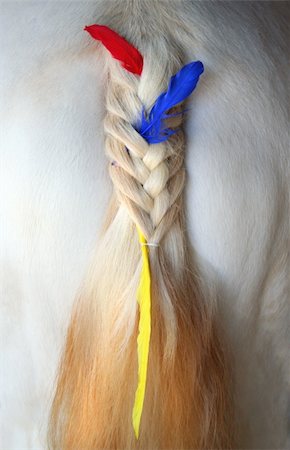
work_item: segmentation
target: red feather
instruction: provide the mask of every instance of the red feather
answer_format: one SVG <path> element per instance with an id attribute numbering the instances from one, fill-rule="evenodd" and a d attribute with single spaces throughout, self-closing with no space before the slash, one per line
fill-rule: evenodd
<path id="1" fill-rule="evenodd" d="M 86 31 L 95 39 L 101 41 L 102 43 L 110 52 L 114 58 L 120 61 L 122 66 L 128 71 L 137 75 L 141 75 L 143 66 L 143 57 L 139 51 L 122 37 L 108 27 L 103 25 L 96 25 L 87 26 L 83 29 Z"/>

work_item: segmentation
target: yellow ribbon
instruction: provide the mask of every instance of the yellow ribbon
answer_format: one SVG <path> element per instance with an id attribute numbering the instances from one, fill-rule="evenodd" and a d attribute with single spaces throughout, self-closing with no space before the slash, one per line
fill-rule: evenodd
<path id="1" fill-rule="evenodd" d="M 137 299 L 139 306 L 139 331 L 137 340 L 138 362 L 138 384 L 136 392 L 132 416 L 133 426 L 136 438 L 139 439 L 139 431 L 144 401 L 146 385 L 148 362 L 151 327 L 151 281 L 150 272 L 149 255 L 146 238 L 137 225 L 137 228 L 142 255 L 142 266 L 140 280 L 137 292 Z"/>

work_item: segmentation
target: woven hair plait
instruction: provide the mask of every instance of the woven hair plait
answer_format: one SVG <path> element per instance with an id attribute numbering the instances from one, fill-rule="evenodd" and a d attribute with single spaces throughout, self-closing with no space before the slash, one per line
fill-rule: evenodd
<path id="1" fill-rule="evenodd" d="M 175 115 L 173 114 L 167 114 L 169 110 L 183 101 L 189 96 L 196 87 L 199 77 L 203 71 L 203 66 L 201 62 L 197 61 L 186 65 L 176 74 L 170 79 L 167 91 L 163 92 L 156 100 L 150 112 L 146 112 L 144 108 L 140 112 L 140 121 L 135 127 L 139 134 L 150 144 L 157 144 L 165 141 L 179 130 L 165 127 L 165 120 Z M 151 284 L 150 268 L 148 250 L 144 248 L 142 249 L 143 259 L 143 264 L 137 298 L 140 311 L 138 345 L 138 359 L 139 363 L 138 376 L 138 383 L 133 410 L 133 424 L 136 437 L 138 439 L 146 385 L 148 357 L 151 326 L 150 312 L 151 304 L 150 284 Z M 110 52 L 113 57 L 120 61 L 122 66 L 127 70 L 137 75 L 141 75 L 143 66 L 143 58 L 139 51 L 132 46 L 123 38 L 109 28 L 101 25 L 92 25 L 84 28 L 94 38 L 101 41 Z M 140 244 L 146 244 L 146 239 L 142 232 L 138 229 Z"/>
<path id="2" fill-rule="evenodd" d="M 183 103 L 195 89 L 204 68 L 199 60 L 176 68 L 160 85 L 159 93 L 148 93 L 145 81 L 148 69 L 146 55 L 109 27 L 95 24 L 84 29 L 106 48 L 107 85 L 106 89 L 105 150 L 110 162 L 109 171 L 114 187 L 112 199 L 96 258 L 75 309 L 69 329 L 51 416 L 50 443 L 53 449 L 83 448 L 87 450 L 106 449 L 141 449 L 222 448 L 229 443 L 225 420 L 227 403 L 224 385 L 226 378 L 224 358 L 215 329 L 211 311 L 204 300 L 197 273 L 192 263 L 186 239 L 182 197 L 185 180 L 183 163 L 184 157 L 184 137 L 182 126 L 184 111 Z"/>

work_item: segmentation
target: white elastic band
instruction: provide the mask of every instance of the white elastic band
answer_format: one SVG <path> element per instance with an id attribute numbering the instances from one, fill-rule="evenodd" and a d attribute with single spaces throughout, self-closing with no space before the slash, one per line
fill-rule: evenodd
<path id="1" fill-rule="evenodd" d="M 159 247 L 159 244 L 154 243 L 150 243 L 149 242 L 145 243 L 141 243 L 142 246 L 157 247 Z"/>

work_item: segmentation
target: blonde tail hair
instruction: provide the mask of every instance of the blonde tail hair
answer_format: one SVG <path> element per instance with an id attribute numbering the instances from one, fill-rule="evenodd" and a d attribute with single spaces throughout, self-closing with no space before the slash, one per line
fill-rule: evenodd
<path id="1" fill-rule="evenodd" d="M 69 328 L 52 409 L 49 436 L 50 448 L 57 450 L 138 449 L 185 449 L 229 448 L 227 417 L 228 411 L 228 378 L 222 350 L 215 330 L 212 302 L 204 298 L 197 270 L 193 265 L 185 231 L 184 208 L 182 196 L 185 181 L 184 160 L 184 136 L 181 130 L 164 143 L 149 146 L 133 127 L 138 120 L 143 107 L 149 108 L 160 93 L 166 89 L 169 78 L 182 66 L 182 54 L 162 16 L 163 2 L 113 2 L 117 22 L 107 19 L 105 23 L 124 35 L 144 56 L 144 68 L 140 78 L 128 73 L 105 51 L 102 56 L 106 59 L 108 76 L 106 100 L 107 114 L 105 120 L 106 152 L 110 160 L 109 172 L 114 186 L 114 192 L 95 260 L 74 310 Z M 131 419 L 137 380 L 137 358 L 138 306 L 136 299 L 142 260 L 136 225 L 140 228 L 148 241 L 157 245 L 148 248 L 150 256 L 152 308 L 152 327 L 146 392 L 139 439 L 135 437 Z M 170 127 L 180 127 L 182 118 L 178 116 L 171 119 Z M 120 10 L 130 3 L 129 20 Z"/>

